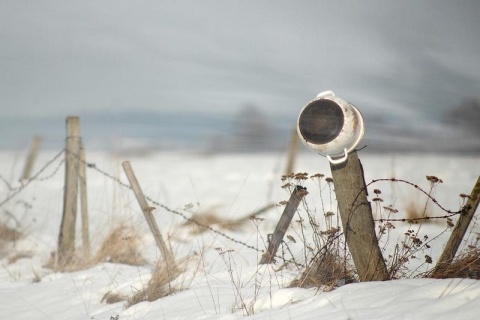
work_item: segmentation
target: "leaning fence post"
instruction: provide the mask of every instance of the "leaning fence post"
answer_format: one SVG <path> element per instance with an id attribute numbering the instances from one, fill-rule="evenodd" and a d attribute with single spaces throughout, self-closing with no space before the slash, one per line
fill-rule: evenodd
<path id="1" fill-rule="evenodd" d="M 40 136 L 35 136 L 32 141 L 32 144 L 31 144 L 29 153 L 27 157 L 26 163 L 22 174 L 21 181 L 27 180 L 30 178 L 34 163 L 41 145 L 41 140 Z"/>
<path id="2" fill-rule="evenodd" d="M 308 194 L 307 190 L 304 187 L 297 185 L 294 190 L 283 212 L 281 217 L 269 242 L 268 250 L 263 254 L 259 264 L 267 264 L 272 262 L 287 230 L 296 211 L 300 203 L 304 196 Z"/>
<path id="3" fill-rule="evenodd" d="M 88 210 L 87 192 L 86 161 L 85 152 L 85 148 L 82 142 L 80 145 L 80 169 L 79 176 L 80 196 L 81 218 L 81 223 L 82 243 L 84 258 L 89 258 L 90 256 L 89 223 Z"/>
<path id="4" fill-rule="evenodd" d="M 64 191 L 63 212 L 58 243 L 58 254 L 59 262 L 64 266 L 69 263 L 73 257 L 75 249 L 75 229 L 77 210 L 78 188 L 79 162 L 80 140 L 80 134 L 79 117 L 75 116 L 70 116 L 66 118 L 66 128 L 65 165 L 65 178 Z"/>
<path id="5" fill-rule="evenodd" d="M 149 206 L 145 198 L 129 161 L 123 161 L 122 166 L 131 186 L 143 213 L 146 219 L 148 225 L 160 250 L 165 261 L 167 270 L 169 277 L 173 277 L 176 272 L 177 268 L 175 264 L 174 258 L 172 254 L 166 245 L 160 232 L 157 225 L 152 212 L 154 208 Z"/>
<path id="6" fill-rule="evenodd" d="M 367 193 L 362 166 L 355 150 L 364 133 L 364 124 L 362 115 L 356 107 L 344 100 L 339 98 L 331 91 L 324 91 L 302 109 L 297 122 L 298 133 L 303 143 L 312 150 L 324 156 L 329 160 L 345 238 L 361 281 L 388 280 L 389 276 L 376 236 L 371 206 L 367 198 Z"/>
<path id="7" fill-rule="evenodd" d="M 480 199 L 480 176 L 479 176 L 474 186 L 466 204 L 463 208 L 465 210 L 460 216 L 444 249 L 442 254 L 437 263 L 432 273 L 432 277 L 439 277 L 444 270 L 451 264 L 471 221 L 479 205 Z"/>

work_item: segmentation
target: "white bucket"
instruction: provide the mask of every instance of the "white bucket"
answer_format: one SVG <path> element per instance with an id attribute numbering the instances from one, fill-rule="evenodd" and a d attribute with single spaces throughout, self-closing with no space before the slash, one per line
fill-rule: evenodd
<path id="1" fill-rule="evenodd" d="M 312 150 L 326 157 L 331 163 L 336 164 L 346 161 L 349 152 L 353 151 L 364 135 L 364 123 L 362 115 L 356 107 L 346 101 L 335 96 L 332 91 L 326 91 L 319 94 L 316 99 L 307 104 L 302 110 L 297 121 L 297 130 L 300 138 L 305 145 Z"/>

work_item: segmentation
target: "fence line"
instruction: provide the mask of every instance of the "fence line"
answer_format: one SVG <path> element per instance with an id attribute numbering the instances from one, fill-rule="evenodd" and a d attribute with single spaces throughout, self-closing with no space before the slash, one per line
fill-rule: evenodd
<path id="1" fill-rule="evenodd" d="M 185 220 L 189 222 L 193 223 L 203 228 L 205 228 L 233 242 L 241 245 L 247 248 L 254 250 L 258 252 L 263 252 L 263 250 L 257 248 L 246 243 L 236 239 L 209 226 L 195 220 L 189 217 L 183 213 L 177 210 L 172 209 L 163 204 L 159 203 L 160 202 L 153 200 L 150 196 L 145 195 L 145 199 L 149 201 L 153 204 L 169 212 L 177 215 L 181 217 Z M 130 190 L 133 190 L 131 186 L 122 181 L 118 178 L 97 167 L 95 163 L 85 162 L 86 167 L 94 170 L 117 183 L 118 184 Z M 67 152 L 72 154 L 80 159 L 79 155 L 74 154 L 68 150 L 64 150 Z"/>
<path id="2" fill-rule="evenodd" d="M 12 188 L 8 181 L 0 175 L 0 179 L 13 193 L 0 202 L 0 207 L 22 192 L 32 181 L 45 181 L 55 176 L 64 162 L 64 160 L 60 161 L 52 173 L 47 176 L 39 178 L 40 175 L 49 167 L 65 152 L 69 153 L 76 157 L 85 164 L 87 168 L 94 170 L 123 187 L 132 190 L 131 186 L 109 173 L 101 169 L 94 163 L 81 159 L 80 155 L 72 152 L 65 148 L 60 151 L 40 169 L 37 173 L 27 180 L 18 188 Z M 423 217 L 410 219 L 406 218 L 389 218 L 375 219 L 376 222 L 387 222 L 391 221 L 406 222 L 436 219 L 446 219 L 466 212 L 464 207 L 457 211 L 448 210 L 438 203 L 438 201 L 427 192 L 417 185 L 406 180 L 394 178 L 373 179 L 365 188 L 367 188 L 375 183 L 382 182 L 398 182 L 410 185 L 426 195 L 435 204 L 448 215 L 432 217 Z M 145 195 L 146 199 L 156 206 L 176 215 L 189 222 L 193 223 L 214 233 L 230 241 L 241 245 L 247 248 L 262 253 L 265 251 L 236 239 L 220 231 L 189 217 L 184 213 L 178 210 L 172 209 L 161 203 Z M 291 260 L 287 260 L 283 257 L 275 256 L 286 262 Z M 300 266 L 302 265 L 296 262 L 294 263 Z M 293 254 L 291 259 L 294 259 Z"/>

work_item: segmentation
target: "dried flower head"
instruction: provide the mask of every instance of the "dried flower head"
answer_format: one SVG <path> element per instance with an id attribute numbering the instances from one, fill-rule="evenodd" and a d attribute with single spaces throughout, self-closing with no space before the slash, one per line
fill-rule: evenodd
<path id="1" fill-rule="evenodd" d="M 443 183 L 443 180 L 435 176 L 426 176 L 426 179 L 433 184 Z"/>
<path id="2" fill-rule="evenodd" d="M 388 206 L 384 206 L 383 208 L 390 213 L 398 213 L 398 210 L 394 208 L 390 205 Z"/>
<path id="3" fill-rule="evenodd" d="M 331 211 L 327 211 L 324 215 L 326 216 L 324 217 L 329 217 L 334 215 L 335 214 Z"/>
<path id="4" fill-rule="evenodd" d="M 304 180 L 308 179 L 308 173 L 304 172 L 305 173 L 296 173 L 294 177 L 294 179 L 299 180 Z"/>

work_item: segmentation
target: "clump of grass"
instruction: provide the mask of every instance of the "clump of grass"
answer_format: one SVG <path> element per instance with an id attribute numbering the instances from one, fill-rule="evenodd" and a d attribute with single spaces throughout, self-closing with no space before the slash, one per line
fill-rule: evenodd
<path id="1" fill-rule="evenodd" d="M 442 272 L 435 275 L 435 278 L 443 279 L 448 278 L 468 278 L 473 279 L 480 280 L 480 248 L 470 248 L 470 249 L 462 253 L 449 265 L 442 268 Z M 428 276 L 433 277 L 432 273 L 427 275 Z"/>
<path id="2" fill-rule="evenodd" d="M 101 304 L 102 303 L 112 304 L 120 302 L 125 301 L 129 298 L 128 297 L 122 294 L 116 293 L 109 291 L 106 293 L 105 293 L 101 300 Z"/>
<path id="3" fill-rule="evenodd" d="M 325 291 L 333 290 L 338 285 L 355 281 L 353 269 L 345 257 L 341 254 L 344 238 L 341 230 L 340 221 L 333 196 L 333 180 L 320 173 L 309 176 L 307 173 L 298 173 L 281 177 L 285 184 L 281 187 L 291 193 L 294 185 L 304 185 L 313 183 L 318 192 L 309 192 L 308 196 L 303 198 L 298 212 L 299 218 L 292 226 L 292 231 L 296 233 L 296 237 L 287 235 L 287 239 L 295 244 L 298 238 L 303 247 L 302 252 L 304 262 L 309 262 L 299 277 L 290 283 L 290 287 L 301 287 L 305 288 L 316 287 Z M 317 197 L 320 203 L 314 204 L 313 197 Z"/>
<path id="4" fill-rule="evenodd" d="M 108 233 L 100 247 L 93 257 L 85 256 L 81 255 L 81 250 L 77 250 L 73 256 L 68 259 L 65 263 L 60 263 L 60 259 L 57 252 L 53 252 L 49 261 L 43 267 L 48 268 L 58 271 L 68 272 L 82 270 L 102 262 L 107 262 L 131 265 L 135 266 L 144 265 L 147 263 L 146 259 L 140 254 L 141 237 L 138 232 L 122 224 L 115 227 Z"/>
<path id="5" fill-rule="evenodd" d="M 346 264 L 345 259 L 342 259 L 341 256 L 331 252 L 327 252 L 319 258 L 314 260 L 305 270 L 302 274 L 299 279 L 295 279 L 290 285 L 290 287 L 296 287 L 309 288 L 314 287 L 321 288 L 325 291 L 333 290 L 334 288 L 343 283 L 348 283 L 355 282 L 354 273 L 350 267 Z"/>
<path id="6" fill-rule="evenodd" d="M 178 269 L 172 270 L 167 268 L 163 265 L 157 265 L 156 269 L 153 272 L 150 280 L 146 287 L 138 291 L 131 297 L 127 298 L 126 309 L 138 303 L 145 301 L 154 301 L 166 296 L 170 295 L 176 292 L 178 290 L 171 286 L 170 282 L 180 274 L 180 270 Z"/>
<path id="7" fill-rule="evenodd" d="M 7 245 L 20 239 L 23 235 L 19 230 L 11 228 L 6 225 L 2 223 L 0 225 L 0 257 L 4 257 L 4 256 L 8 255 L 8 251 L 4 249 L 8 246 Z"/>
<path id="8" fill-rule="evenodd" d="M 110 231 L 103 242 L 93 259 L 91 263 L 106 262 L 117 263 L 137 266 L 146 264 L 147 262 L 145 258 L 141 255 L 140 250 L 141 239 L 139 234 L 134 230 L 123 225 L 119 225 Z"/>
<path id="9" fill-rule="evenodd" d="M 0 258 L 9 257 L 8 262 L 9 264 L 13 263 L 22 258 L 26 258 L 31 257 L 31 253 L 25 252 L 16 252 L 13 246 L 17 240 L 21 239 L 25 235 L 17 229 L 9 227 L 8 224 L 0 223 Z"/>
<path id="10" fill-rule="evenodd" d="M 7 242 L 13 242 L 21 238 L 22 237 L 22 233 L 16 229 L 11 228 L 4 224 L 0 224 L 0 243 L 4 241 Z"/>

